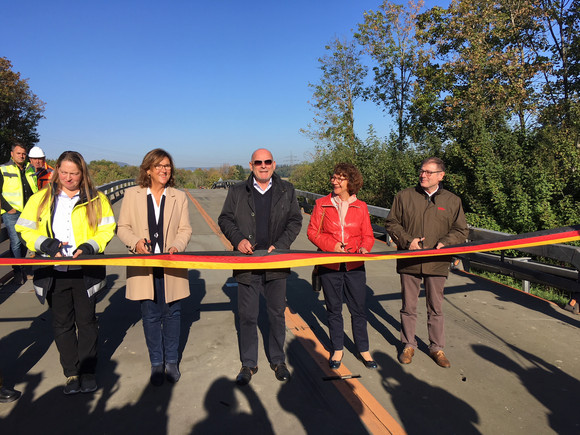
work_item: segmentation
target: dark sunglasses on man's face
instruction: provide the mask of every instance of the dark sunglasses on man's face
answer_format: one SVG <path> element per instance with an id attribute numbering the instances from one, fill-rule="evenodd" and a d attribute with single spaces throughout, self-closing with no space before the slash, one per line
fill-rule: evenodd
<path id="1" fill-rule="evenodd" d="M 263 164 L 265 164 L 267 166 L 271 165 L 273 161 L 270 159 L 266 160 L 254 160 L 253 165 L 256 166 L 260 166 Z"/>

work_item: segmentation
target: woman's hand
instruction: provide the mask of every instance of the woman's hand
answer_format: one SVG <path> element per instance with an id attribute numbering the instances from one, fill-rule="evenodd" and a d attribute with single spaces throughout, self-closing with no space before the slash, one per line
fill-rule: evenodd
<path id="1" fill-rule="evenodd" d="M 172 246 L 172 247 L 169 248 L 168 251 L 169 254 L 174 254 L 178 252 L 178 249 Z"/>
<path id="2" fill-rule="evenodd" d="M 150 249 L 150 245 L 151 241 L 146 239 L 140 239 L 137 243 L 135 247 L 135 252 L 139 254 L 147 254 L 151 253 Z"/>
<path id="3" fill-rule="evenodd" d="M 339 242 L 337 242 L 334 249 L 334 252 L 346 252 L 345 249 L 345 245 L 343 243 Z"/>
<path id="4" fill-rule="evenodd" d="M 360 248 L 359 249 L 359 253 L 364 254 L 368 254 L 369 252 L 366 248 L 362 247 Z"/>

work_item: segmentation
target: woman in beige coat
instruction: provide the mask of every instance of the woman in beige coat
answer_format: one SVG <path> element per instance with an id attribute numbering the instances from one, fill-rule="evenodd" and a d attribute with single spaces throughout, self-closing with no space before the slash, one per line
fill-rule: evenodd
<path id="1" fill-rule="evenodd" d="M 131 252 L 139 254 L 160 253 L 173 253 L 185 251 L 193 230 L 189 221 L 188 200 L 185 193 L 174 188 L 174 167 L 173 160 L 167 152 L 161 149 L 155 149 L 146 154 L 140 167 L 140 172 L 137 182 L 138 186 L 128 189 L 125 193 L 118 222 L 118 236 Z M 144 331 L 152 368 L 150 380 L 153 385 L 162 385 L 165 375 L 170 382 L 177 382 L 181 376 L 178 366 L 179 350 L 181 299 L 190 295 L 187 269 L 176 269 L 157 267 L 127 267 L 126 297 L 131 300 L 140 300 Z"/>

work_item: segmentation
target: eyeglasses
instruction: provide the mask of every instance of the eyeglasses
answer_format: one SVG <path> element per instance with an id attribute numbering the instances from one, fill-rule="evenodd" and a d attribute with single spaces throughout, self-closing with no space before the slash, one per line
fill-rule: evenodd
<path id="1" fill-rule="evenodd" d="M 341 183 L 346 180 L 348 179 L 344 177 L 334 176 L 332 176 L 330 179 L 331 182 L 336 182 L 334 181 Z"/>
<path id="2" fill-rule="evenodd" d="M 268 159 L 266 160 L 254 160 L 253 163 L 254 166 L 262 166 L 262 164 L 268 166 L 272 165 L 273 161 L 274 160 Z"/>
<path id="3" fill-rule="evenodd" d="M 162 169 L 171 170 L 171 165 L 166 165 L 156 164 L 158 165 L 154 165 L 154 167 L 157 171 L 161 171 Z"/>
<path id="4" fill-rule="evenodd" d="M 419 170 L 419 175 L 423 175 L 424 174 L 429 177 L 434 174 L 437 173 L 444 172 L 442 171 L 433 171 L 423 170 Z"/>

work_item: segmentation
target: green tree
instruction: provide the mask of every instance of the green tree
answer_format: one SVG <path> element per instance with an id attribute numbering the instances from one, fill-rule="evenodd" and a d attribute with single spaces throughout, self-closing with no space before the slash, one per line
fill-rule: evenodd
<path id="1" fill-rule="evenodd" d="M 359 24 L 358 31 L 355 36 L 359 43 L 364 47 L 376 64 L 373 68 L 374 74 L 374 81 L 367 91 L 370 98 L 377 103 L 383 106 L 386 111 L 395 117 L 398 127 L 398 149 L 403 151 L 407 133 L 409 104 L 412 98 L 413 83 L 419 58 L 423 55 L 423 50 L 415 37 L 416 27 L 416 18 L 423 5 L 423 0 L 417 2 L 409 1 L 407 8 L 401 5 L 385 0 L 379 7 L 378 11 L 369 11 L 364 13 L 364 22 Z"/>
<path id="2" fill-rule="evenodd" d="M 301 131 L 318 142 L 332 148 L 346 148 L 353 158 L 358 140 L 354 128 L 354 109 L 355 101 L 362 97 L 363 89 L 363 82 L 367 72 L 360 59 L 360 51 L 353 42 L 342 42 L 337 38 L 324 48 L 330 53 L 319 59 L 322 75 L 318 84 L 308 85 L 315 90 L 311 104 L 315 110 L 314 124 Z"/>
<path id="3" fill-rule="evenodd" d="M 505 120 L 516 116 L 521 131 L 526 132 L 526 121 L 536 110 L 537 94 L 534 85 L 538 76 L 545 68 L 544 58 L 533 47 L 541 28 L 539 24 L 542 13 L 538 0 L 526 2 L 515 0 L 453 0 L 447 9 L 436 7 L 419 17 L 418 39 L 433 46 L 432 56 L 425 59 L 422 71 L 431 83 L 440 86 L 429 90 L 439 92 L 441 118 L 446 120 L 448 129 L 460 128 L 462 123 L 470 119 L 470 113 L 479 112 L 490 128 L 496 121 L 500 127 Z"/>
<path id="4" fill-rule="evenodd" d="M 12 144 L 17 141 L 28 147 L 32 146 L 39 141 L 37 130 L 38 123 L 43 117 L 45 103 L 40 100 L 30 89 L 27 79 L 22 79 L 19 72 L 13 72 L 11 63 L 6 57 L 0 57 L 0 161 L 4 162 L 8 160 Z"/>

